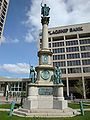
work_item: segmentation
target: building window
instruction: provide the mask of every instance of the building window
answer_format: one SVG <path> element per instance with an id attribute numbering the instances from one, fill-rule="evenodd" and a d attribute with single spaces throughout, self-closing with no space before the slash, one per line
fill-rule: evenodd
<path id="1" fill-rule="evenodd" d="M 67 54 L 67 59 L 69 59 L 80 58 L 80 54 L 79 53 L 75 53 L 73 54 Z"/>
<path id="2" fill-rule="evenodd" d="M 90 59 L 85 59 L 87 60 L 82 60 L 82 64 L 85 65 L 90 65 Z"/>
<path id="3" fill-rule="evenodd" d="M 53 60 L 58 60 L 65 59 L 65 55 L 53 55 Z"/>
<path id="4" fill-rule="evenodd" d="M 79 40 L 80 44 L 90 44 L 90 39 L 82 39 L 84 40 Z"/>
<path id="5" fill-rule="evenodd" d="M 90 50 L 90 45 L 86 46 L 81 46 L 80 45 L 81 51 L 86 51 Z"/>
<path id="6" fill-rule="evenodd" d="M 83 72 L 86 73 L 90 72 L 90 67 L 83 67 Z"/>
<path id="7" fill-rule="evenodd" d="M 4 0 L 4 2 L 7 6 L 7 4 L 6 0 Z"/>
<path id="8" fill-rule="evenodd" d="M 58 49 L 53 49 L 53 53 L 61 53 L 65 52 L 65 49 L 63 48 L 56 48 Z"/>
<path id="9" fill-rule="evenodd" d="M 71 39 L 76 39 L 77 37 L 77 35 L 69 35 L 65 36 L 65 38 L 66 40 Z"/>
<path id="10" fill-rule="evenodd" d="M 48 38 L 48 42 L 51 42 L 51 38 Z"/>
<path id="11" fill-rule="evenodd" d="M 53 36 L 52 41 L 57 41 L 64 40 L 64 37 L 62 36 L 58 36 L 60 37 L 54 37 Z"/>
<path id="12" fill-rule="evenodd" d="M 86 58 L 90 57 L 90 52 L 85 52 L 87 53 L 81 53 L 82 58 Z"/>
<path id="13" fill-rule="evenodd" d="M 61 72 L 62 74 L 66 74 L 66 69 L 64 68 L 62 69 L 61 67 Z"/>
<path id="14" fill-rule="evenodd" d="M 2 31 L 2 27 L 0 27 L 0 31 Z"/>
<path id="15" fill-rule="evenodd" d="M 4 21 L 1 17 L 1 21 L 3 24 Z"/>
<path id="16" fill-rule="evenodd" d="M 67 65 L 70 66 L 74 66 L 81 65 L 80 60 L 76 60 L 74 61 L 67 61 Z"/>
<path id="17" fill-rule="evenodd" d="M 58 42 L 56 43 L 52 43 L 52 46 L 55 47 L 59 47 L 64 46 L 64 42 Z"/>
<path id="18" fill-rule="evenodd" d="M 66 65 L 65 61 L 60 61 L 62 62 L 53 62 L 53 66 L 57 66 L 62 67 L 66 66 Z"/>
<path id="19" fill-rule="evenodd" d="M 67 52 L 72 52 L 79 51 L 79 47 L 69 47 L 67 48 L 66 49 Z"/>
<path id="20" fill-rule="evenodd" d="M 51 43 L 49 43 L 49 48 L 51 48 Z"/>
<path id="21" fill-rule="evenodd" d="M 3 25 L 0 21 L 0 25 L 2 28 Z"/>
<path id="22" fill-rule="evenodd" d="M 68 68 L 68 74 L 75 73 L 81 73 L 81 68 Z"/>
<path id="23" fill-rule="evenodd" d="M 6 10 L 3 6 L 3 9 L 6 13 Z"/>
<path id="24" fill-rule="evenodd" d="M 1 16 L 4 20 L 5 16 L 2 14 L 1 15 Z"/>
<path id="25" fill-rule="evenodd" d="M 90 37 L 90 33 L 82 33 L 84 34 L 79 34 L 79 38 L 83 38 Z"/>
<path id="26" fill-rule="evenodd" d="M 78 45 L 78 40 L 73 40 L 75 41 L 66 41 L 66 46 Z"/>

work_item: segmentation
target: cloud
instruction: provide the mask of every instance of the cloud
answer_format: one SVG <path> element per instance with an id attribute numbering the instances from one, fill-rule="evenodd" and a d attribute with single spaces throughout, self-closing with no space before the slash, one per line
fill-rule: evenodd
<path id="1" fill-rule="evenodd" d="M 0 40 L 0 44 L 3 43 L 18 43 L 20 41 L 16 38 L 12 39 L 13 38 L 7 37 L 2 36 L 2 38 Z"/>
<path id="2" fill-rule="evenodd" d="M 29 68 L 30 70 L 29 64 L 23 63 L 19 63 L 15 64 L 6 64 L 0 65 L 0 69 L 6 71 L 13 73 L 22 74 L 29 74 Z"/>
<path id="3" fill-rule="evenodd" d="M 51 8 L 50 11 L 50 22 L 49 27 L 53 27 L 72 24 L 77 24 L 81 23 L 90 22 L 90 0 L 43 0 L 43 2 L 44 3 L 42 4 L 47 3 L 47 5 Z M 40 28 L 41 30 L 40 15 L 40 9 L 41 9 L 40 5 L 42 1 L 42 0 L 32 0 L 31 3 L 32 1 L 31 5 L 26 14 L 27 20 L 23 23 L 27 24 L 28 28 L 28 31 L 26 35 L 25 40 L 27 42 L 32 42 L 37 40 L 37 37 L 39 33 L 38 32 Z"/>

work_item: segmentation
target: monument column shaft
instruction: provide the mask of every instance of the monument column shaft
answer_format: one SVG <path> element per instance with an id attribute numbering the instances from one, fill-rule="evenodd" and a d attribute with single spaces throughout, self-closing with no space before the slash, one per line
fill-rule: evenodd
<path id="1" fill-rule="evenodd" d="M 43 33 L 42 31 L 42 49 L 48 49 L 48 25 L 47 24 L 43 24 L 42 29 Z"/>

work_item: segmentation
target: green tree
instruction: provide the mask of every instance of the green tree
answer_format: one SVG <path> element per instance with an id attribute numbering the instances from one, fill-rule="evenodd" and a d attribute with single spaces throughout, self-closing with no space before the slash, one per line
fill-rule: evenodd
<path id="1" fill-rule="evenodd" d="M 82 80 L 78 80 L 74 86 L 75 89 L 77 93 L 78 93 L 83 97 L 81 98 L 85 98 L 82 96 L 84 96 L 83 85 Z M 85 82 L 85 88 L 86 96 L 88 94 L 90 90 L 89 89 L 87 85 L 87 82 Z"/>

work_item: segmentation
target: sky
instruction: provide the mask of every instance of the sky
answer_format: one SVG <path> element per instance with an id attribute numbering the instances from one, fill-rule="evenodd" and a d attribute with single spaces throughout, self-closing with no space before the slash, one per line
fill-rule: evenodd
<path id="1" fill-rule="evenodd" d="M 40 13 L 41 7 L 41 3 L 44 4 L 46 3 L 50 8 L 50 19 L 49 28 L 54 27 L 67 25 L 85 23 L 90 22 L 90 0 L 45 0 L 10 0 L 7 17 L 4 30 L 3 38 L 1 43 L 0 44 L 0 76 L 4 77 L 21 78 L 25 77 L 29 77 L 29 71 L 30 65 L 34 66 L 34 67 L 38 65 L 38 59 L 37 54 L 38 50 L 39 30 L 42 28 L 41 23 L 41 17 Z"/>

